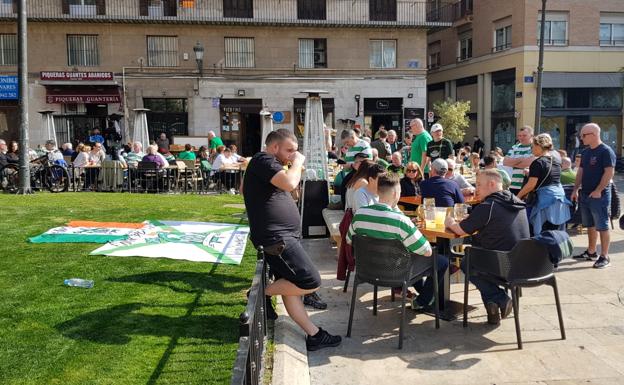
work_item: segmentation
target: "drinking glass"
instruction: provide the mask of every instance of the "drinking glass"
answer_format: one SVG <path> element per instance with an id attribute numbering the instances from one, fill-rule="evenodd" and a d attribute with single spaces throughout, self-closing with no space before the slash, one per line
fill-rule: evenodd
<path id="1" fill-rule="evenodd" d="M 460 203 L 456 203 L 454 206 L 454 217 L 456 221 L 460 221 L 464 219 L 468 216 L 468 207 L 466 204 Z"/>

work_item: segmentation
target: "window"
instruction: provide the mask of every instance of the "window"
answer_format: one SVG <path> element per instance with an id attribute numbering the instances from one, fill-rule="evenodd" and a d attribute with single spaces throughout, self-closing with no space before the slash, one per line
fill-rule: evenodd
<path id="1" fill-rule="evenodd" d="M 495 42 L 494 51 L 496 52 L 504 50 L 511 48 L 511 28 L 512 30 L 511 24 L 507 26 L 496 29 L 495 34 Z"/>
<path id="2" fill-rule="evenodd" d="M 327 60 L 326 39 L 299 39 L 299 68 L 327 68 Z"/>
<path id="3" fill-rule="evenodd" d="M 590 108 L 590 93 L 591 89 L 587 88 L 568 88 L 566 91 L 567 104 L 567 108 Z"/>
<path id="4" fill-rule="evenodd" d="M 147 36 L 147 46 L 148 66 L 159 67 L 173 67 L 178 66 L 178 40 L 176 36 Z"/>
<path id="5" fill-rule="evenodd" d="M 326 20 L 326 0 L 297 0 L 297 18 L 301 20 Z"/>
<path id="6" fill-rule="evenodd" d="M 229 38 L 225 37 L 225 66 L 228 68 L 251 68 L 255 67 L 254 50 L 254 38 Z"/>
<path id="7" fill-rule="evenodd" d="M 428 53 L 429 51 L 428 59 L 428 68 L 431 69 L 438 68 L 440 65 L 440 59 L 441 43 L 442 42 L 438 41 L 428 45 Z"/>
<path id="8" fill-rule="evenodd" d="M 143 101 L 144 108 L 150 109 L 146 114 L 149 130 L 149 135 L 151 138 L 158 137 L 162 132 L 166 133 L 168 137 L 173 136 L 188 136 L 188 124 L 187 103 L 187 99 L 165 98 L 144 98 Z"/>
<path id="9" fill-rule="evenodd" d="M 223 7 L 224 17 L 229 18 L 253 18 L 253 0 L 223 0 Z"/>
<path id="10" fill-rule="evenodd" d="M 98 36 L 97 35 L 67 35 L 67 48 L 68 66 L 99 66 Z"/>
<path id="11" fill-rule="evenodd" d="M 464 33 L 459 36 L 458 49 L 458 61 L 463 61 L 468 59 L 472 57 L 472 30 Z"/>
<path id="12" fill-rule="evenodd" d="M 593 88 L 592 91 L 591 100 L 591 104 L 592 108 L 599 109 L 618 109 L 618 110 L 622 108 L 622 95 L 621 88 Z"/>
<path id="13" fill-rule="evenodd" d="M 560 108 L 565 108 L 565 98 L 564 89 L 558 88 L 544 88 L 542 91 L 542 99 L 541 104 L 543 109 Z"/>
<path id="14" fill-rule="evenodd" d="M 16 6 L 17 4 L 12 0 L 0 0 L 0 14 L 11 14 L 16 12 Z"/>
<path id="15" fill-rule="evenodd" d="M 544 27 L 544 45 L 568 45 L 567 34 L 568 14 L 563 12 L 546 12 L 546 21 Z M 538 15 L 537 30 L 537 41 L 539 45 L 541 22 L 541 11 Z"/>
<path id="16" fill-rule="evenodd" d="M 600 46 L 619 46 L 624 45 L 624 14 L 606 13 L 601 14 L 600 32 Z"/>
<path id="17" fill-rule="evenodd" d="M 178 8 L 177 0 L 139 0 L 139 8 L 141 16 L 159 17 L 166 16 L 177 16 L 177 6 Z M 180 6 L 184 5 L 181 1 Z"/>
<path id="18" fill-rule="evenodd" d="M 370 54 L 370 68 L 396 68 L 396 40 L 370 40 L 369 44 Z"/>
<path id="19" fill-rule="evenodd" d="M 369 0 L 369 17 L 370 21 L 397 21 L 397 0 Z"/>
<path id="20" fill-rule="evenodd" d="M 17 65 L 17 41 L 16 34 L 0 34 L 0 65 L 6 66 L 9 65 Z"/>
<path id="21" fill-rule="evenodd" d="M 62 9 L 64 14 L 69 14 L 75 16 L 86 16 L 101 15 L 105 15 L 106 7 L 105 0 L 62 0 Z"/>

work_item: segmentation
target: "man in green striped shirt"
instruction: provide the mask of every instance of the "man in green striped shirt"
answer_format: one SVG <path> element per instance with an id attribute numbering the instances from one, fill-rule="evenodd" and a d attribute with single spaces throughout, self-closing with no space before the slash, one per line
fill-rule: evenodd
<path id="1" fill-rule="evenodd" d="M 377 190 L 379 198 L 379 203 L 360 208 L 354 216 L 346 238 L 348 244 L 352 244 L 352 237 L 356 234 L 382 239 L 399 239 L 409 251 L 416 254 L 427 256 L 432 256 L 432 247 L 425 237 L 419 231 L 411 220 L 395 207 L 400 199 L 400 185 L 398 176 L 393 174 L 379 176 Z M 414 287 L 421 294 L 412 302 L 412 307 L 417 310 L 430 306 L 433 301 L 433 280 L 428 278 L 425 283 L 419 282 Z M 448 259 L 440 255 L 438 259 L 438 276 L 441 288 L 445 272 L 448 266 Z"/>
<path id="2" fill-rule="evenodd" d="M 513 168 L 511 179 L 510 191 L 516 195 L 522 189 L 524 180 L 524 170 L 529 167 L 535 158 L 532 154 L 531 146 L 533 135 L 533 128 L 529 126 L 524 126 L 519 131 L 517 135 L 518 143 L 512 146 L 503 162 L 504 166 Z"/>
<path id="3" fill-rule="evenodd" d="M 362 139 L 357 137 L 355 131 L 350 129 L 342 131 L 341 138 L 343 145 L 347 145 L 349 148 L 346 154 L 344 159 L 347 164 L 347 167 L 351 167 L 355 157 L 358 153 L 362 153 L 367 155 L 369 159 L 373 159 L 372 149 L 369 143 Z"/>

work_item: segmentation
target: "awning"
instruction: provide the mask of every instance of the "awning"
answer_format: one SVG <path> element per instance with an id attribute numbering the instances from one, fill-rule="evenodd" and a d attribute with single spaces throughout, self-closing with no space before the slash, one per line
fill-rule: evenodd
<path id="1" fill-rule="evenodd" d="M 542 88 L 619 88 L 623 87 L 624 73 L 586 73 L 564 72 L 543 72 Z"/>
<path id="2" fill-rule="evenodd" d="M 118 86 L 54 86 L 48 85 L 46 88 L 46 103 L 51 104 L 97 104 L 120 103 L 121 99 Z"/>

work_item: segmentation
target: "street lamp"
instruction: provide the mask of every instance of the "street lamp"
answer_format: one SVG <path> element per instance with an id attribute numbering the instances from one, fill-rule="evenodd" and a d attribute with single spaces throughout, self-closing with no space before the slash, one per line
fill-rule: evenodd
<path id="1" fill-rule="evenodd" d="M 203 75 L 203 64 L 204 48 L 202 44 L 201 44 L 198 40 L 193 48 L 193 52 L 194 50 L 197 65 L 200 76 L 201 78 Z"/>

